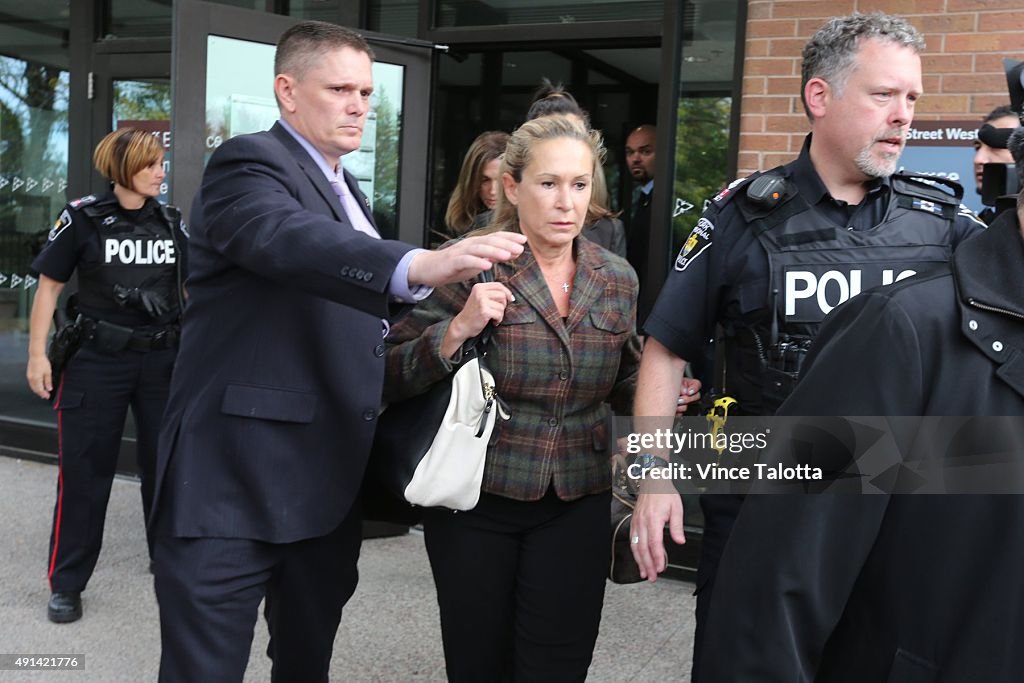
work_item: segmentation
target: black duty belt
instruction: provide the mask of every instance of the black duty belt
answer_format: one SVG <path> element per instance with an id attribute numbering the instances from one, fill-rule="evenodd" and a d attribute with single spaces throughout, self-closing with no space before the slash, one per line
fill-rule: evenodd
<path id="1" fill-rule="evenodd" d="M 112 352 L 127 350 L 143 352 L 176 348 L 180 337 L 180 326 L 176 324 L 157 329 L 134 328 L 115 324 L 107 321 L 90 319 L 83 316 L 82 321 L 90 344 L 103 351 Z"/>

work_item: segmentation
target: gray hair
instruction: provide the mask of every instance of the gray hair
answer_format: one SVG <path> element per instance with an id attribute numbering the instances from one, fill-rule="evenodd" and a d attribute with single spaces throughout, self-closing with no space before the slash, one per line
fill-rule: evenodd
<path id="1" fill-rule="evenodd" d="M 813 120 L 805 98 L 805 87 L 812 78 L 820 78 L 829 83 L 837 94 L 841 93 L 855 65 L 855 59 L 863 40 L 876 39 L 912 49 L 919 54 L 926 48 L 924 38 L 915 27 L 903 18 L 878 12 L 863 14 L 855 12 L 850 15 L 831 19 L 815 33 L 805 46 L 802 53 L 801 97 L 807 117 Z"/>

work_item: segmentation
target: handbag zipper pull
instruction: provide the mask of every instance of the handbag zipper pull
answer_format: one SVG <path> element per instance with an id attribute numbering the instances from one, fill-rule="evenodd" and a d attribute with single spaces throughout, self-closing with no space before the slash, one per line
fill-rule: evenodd
<path id="1" fill-rule="evenodd" d="M 480 419 L 475 437 L 479 438 L 483 435 L 487 422 L 488 416 L 492 408 L 494 402 L 493 398 L 488 398 L 485 404 L 483 412 Z"/>

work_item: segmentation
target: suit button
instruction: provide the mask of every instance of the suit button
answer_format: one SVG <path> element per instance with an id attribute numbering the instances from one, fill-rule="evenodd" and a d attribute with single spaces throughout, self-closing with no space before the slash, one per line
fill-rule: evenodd
<path id="1" fill-rule="evenodd" d="M 376 410 L 366 410 L 363 414 L 363 419 L 366 421 L 371 421 L 375 419 L 376 415 Z"/>
<path id="2" fill-rule="evenodd" d="M 363 278 L 365 282 L 369 282 L 371 281 L 373 277 L 373 273 L 371 272 L 366 272 Z"/>
<path id="3" fill-rule="evenodd" d="M 361 269 L 355 270 L 354 277 L 359 280 L 362 280 L 363 277 L 365 273 L 366 272 Z"/>
<path id="4" fill-rule="evenodd" d="M 558 375 L 560 380 L 565 381 L 567 380 L 569 376 L 567 372 L 563 370 Z"/>
<path id="5" fill-rule="evenodd" d="M 379 358 L 384 355 L 385 348 L 383 344 L 378 344 L 374 349 L 374 355 Z"/>
<path id="6" fill-rule="evenodd" d="M 553 427 L 558 426 L 558 419 L 554 417 L 551 417 L 548 422 L 549 422 L 549 425 Z"/>
<path id="7" fill-rule="evenodd" d="M 347 276 L 349 273 L 349 266 L 345 266 L 341 268 L 340 273 L 343 276 Z"/>

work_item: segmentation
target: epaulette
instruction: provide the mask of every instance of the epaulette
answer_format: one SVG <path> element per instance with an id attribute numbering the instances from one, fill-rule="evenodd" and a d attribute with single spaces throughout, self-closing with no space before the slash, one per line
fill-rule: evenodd
<path id="1" fill-rule="evenodd" d="M 78 209 L 92 204 L 98 201 L 99 197 L 95 195 L 91 194 L 80 198 L 72 200 L 67 203 L 74 209 Z"/>
<path id="2" fill-rule="evenodd" d="M 963 196 L 964 191 L 962 186 L 955 181 L 939 176 L 928 176 L 905 172 L 899 172 L 890 177 L 894 191 L 899 193 L 958 206 Z"/>
<path id="3" fill-rule="evenodd" d="M 898 206 L 922 211 L 950 218 L 956 213 L 963 195 L 963 187 L 957 182 L 938 176 L 926 176 L 904 172 L 898 172 L 891 177 L 892 188 L 897 197 Z"/>
<path id="4" fill-rule="evenodd" d="M 734 180 L 716 194 L 709 202 L 715 205 L 720 209 L 722 208 L 738 195 L 742 188 L 761 175 L 758 171 L 752 174 L 752 175 L 740 178 Z"/>

